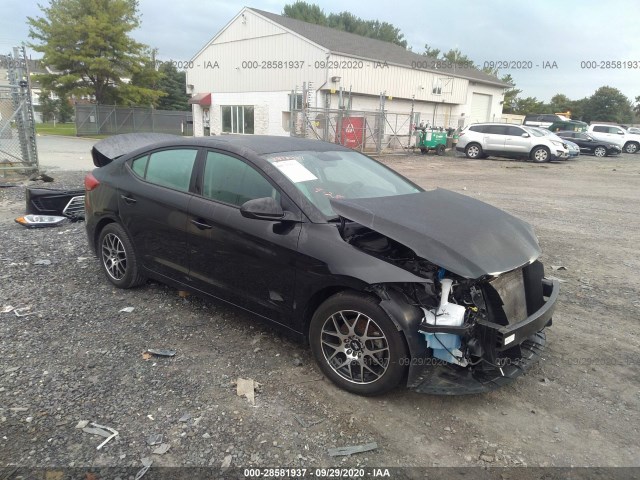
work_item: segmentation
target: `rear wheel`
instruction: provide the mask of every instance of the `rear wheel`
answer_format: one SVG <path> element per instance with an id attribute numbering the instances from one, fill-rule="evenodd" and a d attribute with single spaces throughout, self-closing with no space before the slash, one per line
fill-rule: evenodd
<path id="1" fill-rule="evenodd" d="M 436 154 L 439 156 L 441 156 L 445 154 L 445 146 L 441 144 L 437 146 L 436 150 Z"/>
<path id="2" fill-rule="evenodd" d="M 550 152 L 548 148 L 543 146 L 535 147 L 531 154 L 531 160 L 537 163 L 542 163 L 550 161 Z"/>
<path id="3" fill-rule="evenodd" d="M 606 153 L 606 148 L 602 146 L 599 146 L 594 149 L 594 155 L 597 157 L 602 157 L 606 156 L 607 152 Z"/>
<path id="4" fill-rule="evenodd" d="M 637 152 L 640 145 L 638 143 L 634 142 L 627 142 L 629 143 L 625 144 L 624 149 L 626 153 L 632 154 Z"/>
<path id="5" fill-rule="evenodd" d="M 125 289 L 134 287 L 142 284 L 146 281 L 146 277 L 141 273 L 138 258 L 131 241 L 123 227 L 116 223 L 110 223 L 104 227 L 100 233 L 98 245 L 102 268 L 108 280 L 117 287 Z"/>
<path id="6" fill-rule="evenodd" d="M 315 359 L 323 373 L 336 385 L 352 393 L 368 396 L 381 394 L 397 386 L 404 375 L 408 358 L 407 348 L 401 334 L 386 313 L 380 307 L 375 298 L 355 293 L 340 293 L 326 300 L 316 311 L 311 321 L 309 333 L 310 346 Z"/>
<path id="7" fill-rule="evenodd" d="M 474 159 L 481 158 L 483 154 L 481 146 L 478 144 L 475 143 L 468 145 L 465 150 L 465 153 L 468 158 Z"/>
<path id="8" fill-rule="evenodd" d="M 423 147 L 424 148 L 420 148 L 421 154 L 423 154 L 423 155 L 428 153 L 428 149 Z"/>

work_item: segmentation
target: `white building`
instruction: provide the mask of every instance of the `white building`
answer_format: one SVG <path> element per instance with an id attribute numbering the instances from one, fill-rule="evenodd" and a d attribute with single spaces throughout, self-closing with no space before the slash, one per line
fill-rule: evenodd
<path id="1" fill-rule="evenodd" d="M 435 126 L 455 127 L 481 121 L 501 121 L 504 92 L 508 85 L 474 68 L 457 67 L 408 51 L 400 46 L 250 8 L 244 8 L 192 58 L 187 70 L 187 92 L 192 95 L 194 135 L 230 133 L 289 135 L 289 123 L 293 91 L 301 92 L 303 84 L 309 88 L 306 103 L 310 107 L 339 109 L 341 87 L 344 99 L 350 90 L 351 110 L 379 110 L 381 93 L 385 98 L 385 111 L 403 113 L 416 112 L 422 121 Z M 303 100 L 296 95 L 296 102 Z"/>

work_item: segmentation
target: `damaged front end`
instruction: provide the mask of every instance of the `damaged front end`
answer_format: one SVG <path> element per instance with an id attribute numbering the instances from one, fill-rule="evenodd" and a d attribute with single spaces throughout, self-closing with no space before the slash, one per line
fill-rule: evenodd
<path id="1" fill-rule="evenodd" d="M 373 288 L 381 300 L 380 306 L 402 326 L 410 351 L 407 385 L 417 392 L 450 395 L 486 392 L 507 384 L 528 370 L 538 359 L 545 345 L 544 328 L 550 325 L 559 290 L 558 282 L 545 279 L 543 265 L 535 260 L 502 273 L 485 274 L 475 278 L 466 278 L 417 255 L 415 251 L 388 236 L 342 217 L 340 228 L 343 239 L 356 248 L 386 262 L 391 263 L 409 271 L 424 279 L 424 283 L 396 284 L 379 284 Z"/>

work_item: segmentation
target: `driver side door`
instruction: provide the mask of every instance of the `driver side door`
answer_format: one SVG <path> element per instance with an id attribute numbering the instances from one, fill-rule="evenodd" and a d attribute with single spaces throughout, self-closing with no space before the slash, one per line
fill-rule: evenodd
<path id="1" fill-rule="evenodd" d="M 189 249 L 190 280 L 195 287 L 213 296 L 220 298 L 268 319 L 290 326 L 290 315 L 293 305 L 296 273 L 295 269 L 298 241 L 301 229 L 301 223 L 252 219 L 244 217 L 239 209 L 246 201 L 258 198 L 271 197 L 280 202 L 284 210 L 292 211 L 298 220 L 302 218 L 301 212 L 256 168 L 246 160 L 226 152 L 208 150 L 202 163 L 196 193 L 190 203 L 187 226 Z"/>

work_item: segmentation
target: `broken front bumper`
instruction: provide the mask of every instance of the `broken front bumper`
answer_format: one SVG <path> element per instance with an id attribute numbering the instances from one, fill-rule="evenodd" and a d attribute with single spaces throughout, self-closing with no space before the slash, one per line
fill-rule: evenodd
<path id="1" fill-rule="evenodd" d="M 482 320 L 478 324 L 495 338 L 495 347 L 498 352 L 519 346 L 520 352 L 517 358 L 501 358 L 496 368 L 462 367 L 442 361 L 432 357 L 412 358 L 408 378 L 408 387 L 417 392 L 444 395 L 453 395 L 483 393 L 507 385 L 526 372 L 538 361 L 546 343 L 546 336 L 542 330 L 551 324 L 556 302 L 559 294 L 559 282 L 555 280 L 542 279 L 542 290 L 544 301 L 541 307 L 522 321 L 508 325 L 502 325 Z"/>

